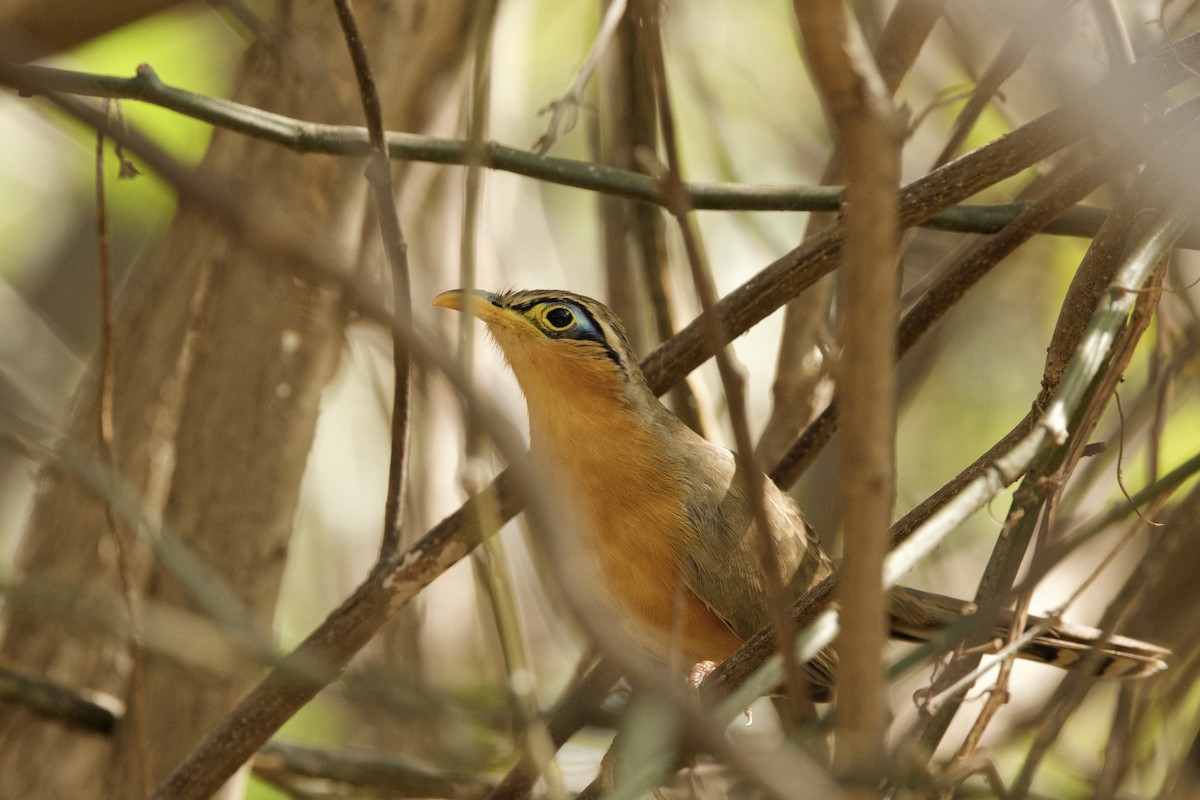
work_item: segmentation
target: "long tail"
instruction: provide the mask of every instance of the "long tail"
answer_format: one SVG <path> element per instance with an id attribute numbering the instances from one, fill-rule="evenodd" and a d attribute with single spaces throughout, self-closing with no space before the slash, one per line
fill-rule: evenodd
<path id="1" fill-rule="evenodd" d="M 894 638 L 910 641 L 927 641 L 937 632 L 976 610 L 973 603 L 904 587 L 898 587 L 892 591 L 890 599 L 891 634 Z M 1055 622 L 1018 652 L 1020 657 L 1066 669 L 1077 663 L 1102 640 L 1099 629 L 1063 622 Z M 1165 657 L 1171 654 L 1169 650 L 1140 640 L 1114 635 L 1103 644 L 1096 672 L 1100 677 L 1137 678 L 1154 674 L 1166 668 Z M 998 620 L 994 632 L 997 651 L 1008 636 L 1012 622 L 1012 611 L 1006 611 Z M 1029 615 L 1025 623 L 1025 630 L 1046 622 L 1046 618 Z"/>

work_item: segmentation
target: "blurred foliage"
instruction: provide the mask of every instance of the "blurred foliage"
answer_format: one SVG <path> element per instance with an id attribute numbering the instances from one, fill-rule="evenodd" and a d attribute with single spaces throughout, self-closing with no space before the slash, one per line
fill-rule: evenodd
<path id="1" fill-rule="evenodd" d="M 0 124 L 6 144 L 0 155 L 0 402 L 44 425 L 58 426 L 83 365 L 98 342 L 98 261 L 95 236 L 95 132 L 43 105 L 35 110 L 27 100 L 0 95 Z M 164 80 L 215 96 L 225 96 L 244 42 L 209 6 L 186 5 L 109 33 L 49 62 L 62 67 L 106 74 L 132 75 L 140 63 L 150 63 Z M 171 220 L 175 207 L 174 193 L 149 169 L 133 180 L 117 180 L 118 164 L 108 144 L 105 168 L 110 237 L 115 273 L 119 281 Z M 211 127 L 166 110 L 140 103 L 113 104 L 113 115 L 143 131 L 184 163 L 198 163 L 211 138 Z M 31 477 L 1 453 L 0 551 L 11 560 L 32 488 Z"/>
<path id="2" fill-rule="evenodd" d="M 93 133 L 8 94 L 0 102 L 6 145 L 0 153 L 0 335 L 0 405 L 61 426 L 70 394 L 96 344 Z M 1044 236 L 1021 248 L 967 297 L 912 355 L 899 429 L 898 516 L 934 491 L 1018 422 L 1036 395 L 1047 342 L 1068 284 L 1089 242 Z M 811 185 L 819 180 L 830 138 L 800 57 L 787 3 L 702 1 L 670 4 L 666 51 L 688 179 Z M 281 643 L 292 646 L 347 594 L 369 566 L 378 535 L 386 447 L 387 345 L 351 331 L 339 375 L 329 388 L 301 504 L 279 623 Z M 430 760 L 449 765 L 455 758 L 501 772 L 512 752 L 494 637 L 468 569 L 460 564 L 423 595 L 423 650 L 414 656 L 428 683 L 395 691 L 414 710 L 409 725 L 435 728 L 419 744 Z M 480 286 L 562 287 L 604 296 L 597 199 L 587 192 L 499 173 L 486 175 L 480 230 Z M 597 3 L 513 0 L 502 5 L 492 60 L 490 138 L 523 147 L 538 139 L 547 121 L 538 111 L 567 88 L 590 45 L 600 16 Z M 217 10 L 190 4 L 114 32 L 52 62 L 71 69 L 127 75 L 146 62 L 168 83 L 213 96 L 227 96 L 245 41 Z M 415 260 L 414 296 L 421 315 L 429 296 L 457 284 L 461 170 L 416 167 L 404 209 Z M 429 485 L 415 504 L 413 528 L 423 530 L 460 504 L 459 419 L 436 377 L 422 385 L 414 470 Z M 799 239 L 805 222 L 801 214 L 698 214 L 721 292 L 730 291 Z M 1103 60 L 1088 30 L 1045 45 L 1018 81 L 975 124 L 963 149 L 988 142 L 1061 99 L 1058 85 L 1036 88 L 1048 61 L 1070 62 L 1070 75 L 1100 75 Z M 916 113 L 972 82 L 1009 29 L 999 26 L 973 40 L 963 28 L 940 29 L 897 98 Z M 172 217 L 175 197 L 151 174 L 118 183 L 112 157 L 106 159 L 114 258 L 120 273 L 129 269 Z M 580 644 L 556 617 L 510 530 L 541 700 L 548 704 L 569 677 Z M 1111 691 L 1096 691 L 1039 777 L 1038 791 L 1054 797 L 1087 797 L 1111 716 Z M 971 593 L 1009 501 L 1004 495 L 973 519 L 916 578 L 942 591 Z M 187 164 L 198 164 L 212 135 L 210 127 L 150 105 L 125 102 L 121 117 Z M 1012 705 L 987 741 L 1004 775 L 1015 771 L 1029 746 L 1025 720 L 1048 695 L 1047 671 L 1028 667 Z M 1200 405 L 1194 364 L 1181 375 L 1162 434 L 1158 475 L 1194 455 L 1200 438 Z M 758 427 L 766 417 L 781 321 L 777 313 L 734 344 L 749 374 L 753 420 Z M 356 735 L 359 706 L 324 695 L 285 726 L 283 736 L 320 744 L 340 744 Z M 0 455 L 0 550 L 8 560 L 34 488 L 33 475 Z M 963 102 L 936 107 L 913 133 L 905 153 L 906 179 L 926 172 Z M 1098 430 L 1113 434 L 1076 516 L 1088 517 L 1122 494 L 1116 480 L 1116 438 L 1123 435 L 1112 408 Z M 825 499 L 833 458 L 823 457 L 796 492 L 817 524 L 834 529 L 838 522 Z M 552 154 L 590 161 L 597 118 L 594 87 L 573 131 L 562 135 Z M 519 395 L 494 353 L 483 346 L 476 371 L 517 420 L 525 415 Z M 923 279 L 959 237 L 922 231 L 912 235 L 930 254 L 908 259 L 905 289 Z M 1145 417 L 1127 440 L 1122 469 L 1127 487 L 1147 480 Z M 1120 392 L 1130 402 L 1148 381 L 1153 330 L 1140 346 Z M 683 322 L 697 313 L 673 231 L 668 239 Z M 1169 280 L 1190 323 L 1198 292 L 1173 277 L 1195 274 L 1195 254 L 1186 254 Z M 1194 689 L 1168 726 L 1184 741 L 1194 736 L 1199 694 Z M 980 201 L 1007 201 L 1035 175 L 1030 169 L 986 191 Z M 462 97 L 452 93 L 440 122 L 444 135 L 462 136 Z M 985 26 L 993 13 L 975 2 L 951 13 Z M 700 397 L 718 396 L 711 364 L 699 371 Z M 911 716 L 911 685 L 898 686 L 893 705 Z M 1103 606 L 1102 587 L 1075 616 L 1094 617 Z M 247 797 L 265 800 L 283 795 L 255 781 Z M 591 730 L 586 738 L 594 755 L 607 740 Z M 1167 769 L 1151 764 L 1146 792 Z M 459 716 L 438 709 L 457 702 L 470 711 Z M 953 43 L 956 34 L 972 41 L 972 49 Z M 1161 741 L 1146 733 L 1146 749 Z M 1132 556 L 1113 571 L 1128 571 Z"/>
<path id="3" fill-rule="evenodd" d="M 77 225 L 87 224 L 93 213 L 95 132 L 55 113 L 56 127 L 48 128 L 30 115 L 26 104 L 6 96 L 3 107 L 12 137 L 0 160 L 0 276 L 9 281 L 35 280 L 47 247 Z M 211 7 L 186 5 L 111 32 L 49 62 L 55 66 L 104 74 L 132 76 L 140 64 L 149 64 L 164 82 L 224 98 L 244 42 Z M 173 193 L 148 169 L 138 180 L 116 182 L 117 161 L 106 158 L 111 226 L 118 238 L 151 240 L 172 217 L 175 199 Z M 197 164 L 211 139 L 211 126 L 142 102 L 124 102 L 113 105 L 113 116 L 142 131 L 183 163 Z"/>

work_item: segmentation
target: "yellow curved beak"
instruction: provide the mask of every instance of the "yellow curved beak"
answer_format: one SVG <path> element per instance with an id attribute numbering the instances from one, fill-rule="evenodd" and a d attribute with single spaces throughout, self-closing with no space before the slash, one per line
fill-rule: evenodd
<path id="1" fill-rule="evenodd" d="M 433 306 L 461 311 L 477 318 L 489 325 L 499 325 L 505 328 L 533 328 L 532 323 L 521 314 L 498 305 L 499 295 L 484 291 L 470 291 L 459 289 L 444 292 L 435 297 L 432 302 Z"/>
<path id="2" fill-rule="evenodd" d="M 482 291 L 469 291 L 460 289 L 443 292 L 434 298 L 432 306 L 461 311 L 485 319 L 488 314 L 494 315 L 498 310 L 494 302 L 498 297 L 494 294 Z"/>

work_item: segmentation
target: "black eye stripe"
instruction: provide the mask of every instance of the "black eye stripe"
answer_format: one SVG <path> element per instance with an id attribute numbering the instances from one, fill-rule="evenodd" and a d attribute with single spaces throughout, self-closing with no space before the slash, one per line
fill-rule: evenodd
<path id="1" fill-rule="evenodd" d="M 606 356 L 611 359 L 622 372 L 627 372 L 627 368 L 616 351 L 605 338 L 604 330 L 590 310 L 582 304 L 562 298 L 543 297 L 512 305 L 512 309 L 525 314 L 536 306 L 547 304 L 560 304 L 567 306 L 583 316 L 588 324 L 566 331 L 558 332 L 551 330 L 545 332 L 549 338 L 594 342 L 603 348 Z"/>
<path id="2" fill-rule="evenodd" d="M 622 372 L 626 372 L 626 367 L 622 362 L 617 352 L 608 342 L 604 336 L 603 329 L 589 309 L 581 305 L 577 306 L 581 313 L 585 316 L 592 330 L 596 331 L 596 336 L 593 340 L 603 346 L 605 353 L 617 366 Z"/>

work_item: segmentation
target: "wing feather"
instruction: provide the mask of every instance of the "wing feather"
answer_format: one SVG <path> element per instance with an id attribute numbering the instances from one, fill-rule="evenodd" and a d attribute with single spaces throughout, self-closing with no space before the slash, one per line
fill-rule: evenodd
<path id="1" fill-rule="evenodd" d="M 767 593 L 760 565 L 751 509 L 733 453 L 702 440 L 688 454 L 692 462 L 684 474 L 707 476 L 704 482 L 693 482 L 685 487 L 685 512 L 695 535 L 685 559 L 684 579 L 690 589 L 742 638 L 747 638 L 770 621 Z M 832 565 L 792 501 L 768 480 L 764 501 L 783 581 L 796 593 L 806 590 L 830 573 Z"/>

